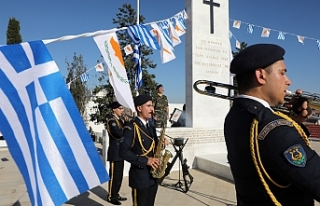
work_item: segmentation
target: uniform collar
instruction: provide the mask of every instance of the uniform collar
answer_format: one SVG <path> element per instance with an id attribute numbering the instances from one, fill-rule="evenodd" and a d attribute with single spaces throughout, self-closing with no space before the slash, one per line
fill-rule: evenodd
<path id="1" fill-rule="evenodd" d="M 115 114 L 112 115 L 118 120 L 121 119 Z"/>
<path id="2" fill-rule="evenodd" d="M 237 98 L 245 98 L 250 99 L 256 101 L 260 103 L 264 106 L 268 108 L 272 111 L 273 111 L 269 104 L 264 100 L 253 96 L 241 94 L 242 95 L 238 95 Z"/>
<path id="3" fill-rule="evenodd" d="M 143 124 L 145 127 L 148 122 L 148 121 L 143 120 L 141 117 L 138 116 L 136 117 L 139 118 L 139 119 Z"/>

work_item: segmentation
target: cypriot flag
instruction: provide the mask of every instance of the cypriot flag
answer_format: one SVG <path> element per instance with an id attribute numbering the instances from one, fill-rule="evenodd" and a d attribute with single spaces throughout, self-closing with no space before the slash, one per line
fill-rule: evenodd
<path id="1" fill-rule="evenodd" d="M 128 44 L 128 45 L 124 47 L 124 49 L 126 56 L 133 53 L 133 50 L 130 44 Z"/>
<path id="2" fill-rule="evenodd" d="M 172 21 L 168 19 L 167 21 L 166 19 L 166 23 L 168 27 L 168 31 L 172 41 L 173 46 L 175 46 L 181 43 L 181 41 L 178 34 L 177 33 L 174 27 L 172 22 L 170 22 Z"/>
<path id="3" fill-rule="evenodd" d="M 129 108 L 133 111 L 135 111 L 132 94 L 130 88 L 129 82 L 125 68 L 119 43 L 115 32 L 112 33 L 96 36 L 93 38 L 101 52 L 108 67 L 109 79 L 112 86 L 114 90 L 117 101 L 125 107 Z"/>
<path id="4" fill-rule="evenodd" d="M 101 62 L 99 63 L 95 66 L 95 68 L 97 72 L 101 72 L 104 71 L 104 68 L 102 63 Z"/>
<path id="5" fill-rule="evenodd" d="M 261 35 L 261 37 L 267 37 L 267 39 L 270 35 L 270 29 L 266 28 L 263 28 Z"/>
<path id="6" fill-rule="evenodd" d="M 175 25 L 175 30 L 179 37 L 180 36 L 181 36 L 185 34 L 186 33 L 185 29 L 183 25 L 179 19 L 180 18 L 176 16 L 174 17 Z"/>
<path id="7" fill-rule="evenodd" d="M 151 26 L 153 28 L 152 32 L 156 37 L 157 41 L 160 43 L 161 49 L 160 54 L 162 62 L 162 63 L 166 63 L 174 59 L 175 59 L 175 55 L 173 51 L 174 51 L 172 44 L 167 40 L 168 38 L 168 37 L 166 38 L 163 30 L 159 28 L 159 27 L 156 23 L 152 23 Z"/>
<path id="8" fill-rule="evenodd" d="M 242 22 L 238 20 L 234 20 L 233 25 L 234 28 L 240 29 L 241 23 Z"/>
<path id="9" fill-rule="evenodd" d="M 298 41 L 303 44 L 304 44 L 304 38 L 306 37 L 297 35 Z"/>

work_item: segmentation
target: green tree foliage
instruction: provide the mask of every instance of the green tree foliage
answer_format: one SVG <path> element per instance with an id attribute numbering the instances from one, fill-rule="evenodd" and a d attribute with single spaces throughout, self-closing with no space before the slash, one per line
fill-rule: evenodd
<path id="1" fill-rule="evenodd" d="M 237 51 L 234 52 L 233 50 L 232 53 L 233 57 L 234 57 L 247 47 L 247 43 L 243 42 L 240 43 L 240 48 L 236 48 Z M 237 81 L 235 75 L 233 78 L 233 85 L 236 87 L 238 87 Z M 237 88 L 234 92 L 235 95 L 238 94 L 238 90 Z"/>
<path id="2" fill-rule="evenodd" d="M 103 88 L 108 94 L 104 97 L 95 97 L 93 102 L 97 103 L 97 112 L 91 115 L 91 120 L 99 122 L 105 122 L 107 116 L 112 113 L 108 106 L 115 100 L 114 92 L 112 87 L 107 79 L 107 73 L 105 76 L 101 76 L 99 79 L 101 85 L 96 87 L 93 92 L 94 95 L 99 93 Z M 153 54 L 153 49 L 143 45 L 141 47 L 141 62 L 143 81 L 143 86 L 138 90 L 139 94 L 148 94 L 152 95 L 154 93 L 157 84 L 155 80 L 155 75 L 148 72 L 148 69 L 153 69 L 157 66 L 148 56 Z M 125 27 L 136 24 L 137 14 L 130 4 L 123 4 L 119 9 L 120 12 L 116 14 L 116 18 L 113 18 L 113 23 L 118 25 L 117 28 Z M 137 95 L 134 89 L 135 72 L 133 58 L 133 54 L 126 56 L 124 51 L 122 49 L 122 54 L 126 69 L 128 78 L 133 96 L 133 97 Z M 133 49 L 134 45 L 125 30 L 119 30 L 117 34 L 119 42 L 121 48 L 123 48 L 130 43 Z M 140 24 L 143 24 L 145 19 L 142 15 L 139 15 L 139 20 Z"/>
<path id="3" fill-rule="evenodd" d="M 11 44 L 15 44 L 20 43 L 22 42 L 22 38 L 20 32 L 20 22 L 14 18 L 10 18 L 8 24 L 7 33 L 6 31 L 7 39 L 7 45 Z"/>
<path id="4" fill-rule="evenodd" d="M 80 54 L 78 57 L 76 53 L 74 53 L 73 60 L 72 62 L 69 62 L 67 58 L 66 58 L 65 62 L 67 66 L 68 73 L 66 81 L 68 84 L 71 80 L 72 81 L 70 85 L 70 91 L 79 110 L 81 115 L 86 123 L 86 120 L 85 115 L 86 117 L 85 110 L 86 104 L 88 100 L 88 96 L 89 90 L 88 90 L 85 82 L 81 82 L 80 77 L 80 75 L 86 72 L 87 70 L 85 63 L 84 65 L 84 60 L 83 55 Z"/>

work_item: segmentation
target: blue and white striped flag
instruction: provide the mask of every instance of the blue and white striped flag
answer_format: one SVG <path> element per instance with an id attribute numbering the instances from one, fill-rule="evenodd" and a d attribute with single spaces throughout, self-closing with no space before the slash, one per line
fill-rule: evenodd
<path id="1" fill-rule="evenodd" d="M 71 95 L 57 66 L 42 41 L 35 41 L 26 43 L 4 46 L 0 47 L 0 129 L 5 137 L 9 149 L 24 179 L 29 196 L 32 205 L 37 206 L 61 205 L 70 199 L 109 180 L 109 177 Z"/>
<path id="2" fill-rule="evenodd" d="M 80 78 L 81 82 L 85 82 L 89 81 L 89 75 L 86 73 L 84 73 L 80 75 Z"/>
<path id="3" fill-rule="evenodd" d="M 248 24 L 247 30 L 247 34 L 248 33 L 252 34 L 254 29 L 254 25 L 250 24 Z"/>
<path id="4" fill-rule="evenodd" d="M 285 36 L 286 34 L 285 33 L 280 31 L 278 35 L 278 39 L 281 40 L 285 40 Z"/>
<path id="5" fill-rule="evenodd" d="M 142 86 L 143 82 L 142 75 L 141 60 L 141 56 L 140 45 L 134 45 L 134 52 L 133 59 L 135 66 L 134 65 L 135 71 L 135 89 L 137 90 Z"/>
<path id="6" fill-rule="evenodd" d="M 319 51 L 320 49 L 320 40 L 315 41 L 317 42 L 317 45 Z"/>
<path id="7" fill-rule="evenodd" d="M 160 50 L 161 49 L 157 41 L 154 36 L 153 36 L 145 25 L 132 25 L 134 26 L 129 26 L 127 30 L 127 33 L 130 37 L 134 43 L 136 45 L 140 44 L 144 44 L 147 46 L 152 48 L 156 50 Z"/>

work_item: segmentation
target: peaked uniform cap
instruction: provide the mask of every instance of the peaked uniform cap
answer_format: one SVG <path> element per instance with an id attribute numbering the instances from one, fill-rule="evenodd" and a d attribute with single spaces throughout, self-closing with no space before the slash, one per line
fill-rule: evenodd
<path id="1" fill-rule="evenodd" d="M 149 101 L 152 101 L 152 97 L 149 95 L 140 95 L 134 98 L 134 102 L 135 106 L 140 106 L 144 104 Z"/>
<path id="2" fill-rule="evenodd" d="M 110 106 L 113 110 L 114 109 L 121 107 L 119 106 L 123 106 L 117 101 L 113 102 L 112 102 Z"/>
<path id="3" fill-rule="evenodd" d="M 230 72 L 237 75 L 237 74 L 246 73 L 253 71 L 259 68 L 263 69 L 280 60 L 284 59 L 285 50 L 281 47 L 277 45 L 271 44 L 256 44 L 246 48 L 242 51 L 237 54 L 231 62 L 230 68 Z"/>

